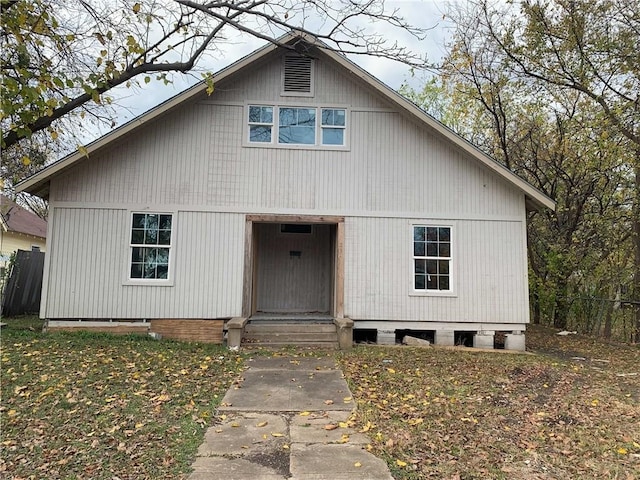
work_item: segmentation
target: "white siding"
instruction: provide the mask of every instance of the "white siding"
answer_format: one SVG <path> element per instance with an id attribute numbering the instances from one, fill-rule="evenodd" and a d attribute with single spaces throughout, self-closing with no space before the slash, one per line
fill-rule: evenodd
<path id="1" fill-rule="evenodd" d="M 345 222 L 345 315 L 355 319 L 448 322 L 523 323 L 528 322 L 528 300 L 526 296 L 527 268 L 521 253 L 525 247 L 521 222 L 487 221 L 453 221 L 454 237 L 453 251 L 455 296 L 412 295 L 412 223 L 439 223 L 428 218 L 409 221 L 404 219 L 350 218 Z"/>
<path id="2" fill-rule="evenodd" d="M 198 212 L 176 212 L 173 249 L 174 286 L 125 285 L 128 272 L 130 214 L 128 210 L 85 208 L 54 208 L 51 216 L 53 239 L 49 252 L 49 273 L 46 294 L 46 317 L 51 318 L 216 318 L 239 315 L 241 307 L 243 258 L 244 216 L 233 214 L 218 214 Z"/>
<path id="3" fill-rule="evenodd" d="M 528 319 L 523 194 L 438 135 L 406 118 L 357 81 L 326 63 L 316 63 L 315 98 L 280 97 L 280 62 L 272 59 L 243 76 L 217 86 L 213 96 L 190 102 L 136 131 L 106 151 L 98 153 L 50 182 L 53 230 L 44 312 L 48 318 L 206 318 L 240 316 L 242 300 L 245 214 L 293 214 L 346 216 L 345 314 L 357 319 L 400 319 L 410 321 L 479 321 L 524 322 Z M 245 107 L 247 103 L 343 106 L 349 110 L 347 151 L 249 147 L 242 144 L 245 133 Z M 174 283 L 171 287 L 124 286 L 128 251 L 128 216 L 131 209 L 177 212 Z M 411 257 L 409 220 L 455 221 L 457 241 L 457 296 L 448 298 L 409 296 Z"/>

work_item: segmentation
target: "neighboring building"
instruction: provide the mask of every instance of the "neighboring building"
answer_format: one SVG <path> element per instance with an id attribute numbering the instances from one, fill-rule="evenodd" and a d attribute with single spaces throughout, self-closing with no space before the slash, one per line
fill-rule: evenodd
<path id="1" fill-rule="evenodd" d="M 388 341 L 396 330 L 429 331 L 437 343 L 454 344 L 456 332 L 472 332 L 478 346 L 490 347 L 495 331 L 508 332 L 512 348 L 524 348 L 524 331 L 529 320 L 526 239 L 526 209 L 554 208 L 553 201 L 344 57 L 293 34 L 285 39 L 292 49 L 267 45 L 215 75 L 215 92 L 208 97 L 201 83 L 87 146 L 85 152 L 72 154 L 24 181 L 18 188 L 49 199 L 50 234 L 40 315 L 48 319 L 166 319 L 183 326 L 198 320 L 261 316 L 311 318 L 318 315 L 353 319 L 355 329 L 377 329 L 379 341 Z"/>
<path id="2" fill-rule="evenodd" d="M 47 222 L 35 214 L 25 209 L 3 195 L 0 195 L 0 279 L 4 277 L 5 269 L 12 254 L 18 250 L 24 250 L 29 251 L 35 248 L 41 251 L 45 251 L 46 244 Z"/>

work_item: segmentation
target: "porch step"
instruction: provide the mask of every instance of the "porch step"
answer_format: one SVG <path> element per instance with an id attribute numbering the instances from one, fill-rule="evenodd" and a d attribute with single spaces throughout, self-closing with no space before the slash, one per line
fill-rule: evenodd
<path id="1" fill-rule="evenodd" d="M 245 328 L 242 343 L 247 346 L 254 345 L 270 346 L 275 347 L 288 345 L 311 346 L 315 346 L 329 348 L 338 348 L 338 339 L 335 325 L 324 323 L 284 323 L 280 322 L 276 323 L 269 323 L 265 322 L 253 323 L 249 322 Z"/>

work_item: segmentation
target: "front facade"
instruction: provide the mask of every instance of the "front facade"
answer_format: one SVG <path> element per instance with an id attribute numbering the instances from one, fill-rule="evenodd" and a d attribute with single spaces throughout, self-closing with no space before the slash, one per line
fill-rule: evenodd
<path id="1" fill-rule="evenodd" d="M 451 342 L 455 331 L 521 334 L 529 320 L 526 248 L 526 205 L 551 209 L 554 203 L 341 57 L 311 46 L 306 55 L 269 45 L 217 75 L 214 94 L 209 96 L 198 86 L 92 145 L 88 158 L 76 155 L 57 163 L 20 185 L 25 190 L 48 197 L 50 230 L 41 313 L 46 319 L 174 319 L 179 320 L 245 318 L 262 314 L 322 314 L 353 319 L 356 329 L 433 331 L 441 342 Z"/>

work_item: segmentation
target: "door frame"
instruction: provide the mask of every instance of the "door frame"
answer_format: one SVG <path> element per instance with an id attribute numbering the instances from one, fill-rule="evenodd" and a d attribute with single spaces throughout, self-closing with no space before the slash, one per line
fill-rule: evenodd
<path id="1" fill-rule="evenodd" d="M 287 215 L 245 215 L 245 225 L 243 291 L 242 316 L 248 318 L 255 313 L 257 296 L 257 235 L 254 235 L 254 224 L 269 223 L 293 223 L 316 224 L 327 224 L 335 226 L 335 235 L 332 239 L 333 251 L 333 278 L 332 284 L 333 288 L 330 314 L 335 318 L 344 318 L 344 312 L 344 217 L 340 216 Z"/>

